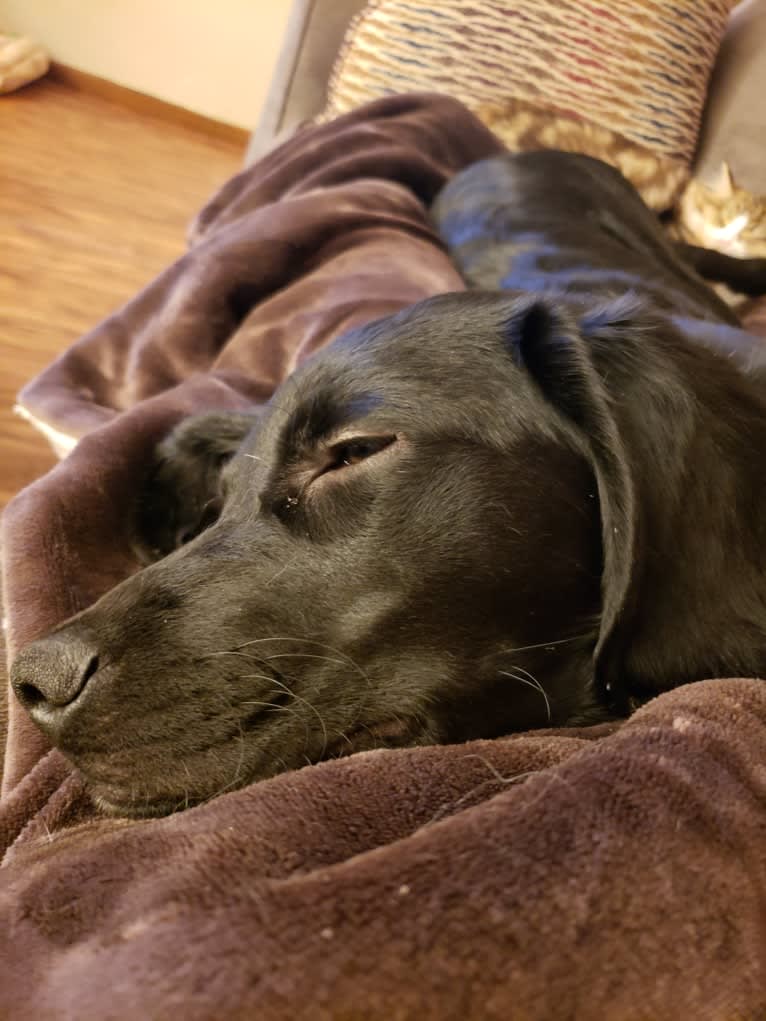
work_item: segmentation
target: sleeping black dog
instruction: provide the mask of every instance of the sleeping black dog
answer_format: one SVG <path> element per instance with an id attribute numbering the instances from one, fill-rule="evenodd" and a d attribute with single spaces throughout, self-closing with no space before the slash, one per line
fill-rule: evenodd
<path id="1" fill-rule="evenodd" d="M 633 702 L 684 682 L 719 675 L 763 675 L 766 670 L 766 489 L 762 468 L 766 439 L 766 394 L 759 342 L 738 331 L 732 314 L 665 241 L 652 214 L 617 172 L 584 157 L 542 152 L 478 163 L 453 179 L 435 203 L 434 219 L 471 284 L 494 290 L 443 295 L 345 335 L 295 372 L 258 417 L 213 414 L 184 422 L 163 444 L 141 511 L 141 533 L 160 559 L 18 656 L 11 671 L 15 692 L 41 728 L 78 765 L 105 810 L 138 815 L 167 812 L 304 763 L 372 747 L 460 741 L 538 726 L 586 723 L 626 713 Z"/>

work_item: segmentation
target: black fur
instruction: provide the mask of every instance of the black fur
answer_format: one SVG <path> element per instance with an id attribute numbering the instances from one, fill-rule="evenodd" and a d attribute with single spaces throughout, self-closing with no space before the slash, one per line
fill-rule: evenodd
<path id="1" fill-rule="evenodd" d="M 468 283 L 477 288 L 578 296 L 590 305 L 595 298 L 609 299 L 632 292 L 641 294 L 646 304 L 658 311 L 737 325 L 736 315 L 703 281 L 697 272 L 752 296 L 766 292 L 766 259 L 736 259 L 669 239 L 656 216 L 645 206 L 637 192 L 615 168 L 587 156 L 548 150 L 489 158 L 473 165 L 451 179 L 434 202 L 431 215 Z"/>

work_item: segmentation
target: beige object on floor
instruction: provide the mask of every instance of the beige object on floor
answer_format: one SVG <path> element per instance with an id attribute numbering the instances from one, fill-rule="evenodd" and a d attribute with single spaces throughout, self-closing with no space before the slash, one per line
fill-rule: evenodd
<path id="1" fill-rule="evenodd" d="M 49 67 L 49 57 L 41 45 L 27 38 L 4 35 L 0 32 L 0 94 L 14 91 L 45 74 Z"/>

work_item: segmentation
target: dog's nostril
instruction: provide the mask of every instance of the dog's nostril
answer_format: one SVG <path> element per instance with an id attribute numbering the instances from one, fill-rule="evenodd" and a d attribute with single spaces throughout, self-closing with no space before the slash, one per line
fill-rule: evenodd
<path id="1" fill-rule="evenodd" d="M 75 701 L 99 669 L 100 660 L 91 643 L 77 636 L 60 633 L 31 644 L 21 651 L 11 666 L 11 683 L 20 702 L 30 711 L 65 707 Z"/>
<path id="2" fill-rule="evenodd" d="M 46 701 L 45 695 L 34 684 L 28 683 L 22 683 L 16 686 L 16 695 L 21 702 L 27 709 L 31 709 Z"/>
<path id="3" fill-rule="evenodd" d="M 99 670 L 99 657 L 97 654 L 93 654 L 87 664 L 82 675 L 82 682 L 81 687 L 84 687 L 92 676 Z"/>

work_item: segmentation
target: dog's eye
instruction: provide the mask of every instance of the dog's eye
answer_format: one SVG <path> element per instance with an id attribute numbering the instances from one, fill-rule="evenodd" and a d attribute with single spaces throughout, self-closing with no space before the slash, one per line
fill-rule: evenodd
<path id="1" fill-rule="evenodd" d="M 373 456 L 392 444 L 397 437 L 391 436 L 375 436 L 354 438 L 342 442 L 331 448 L 332 460 L 327 470 L 335 470 L 355 465 Z"/>

